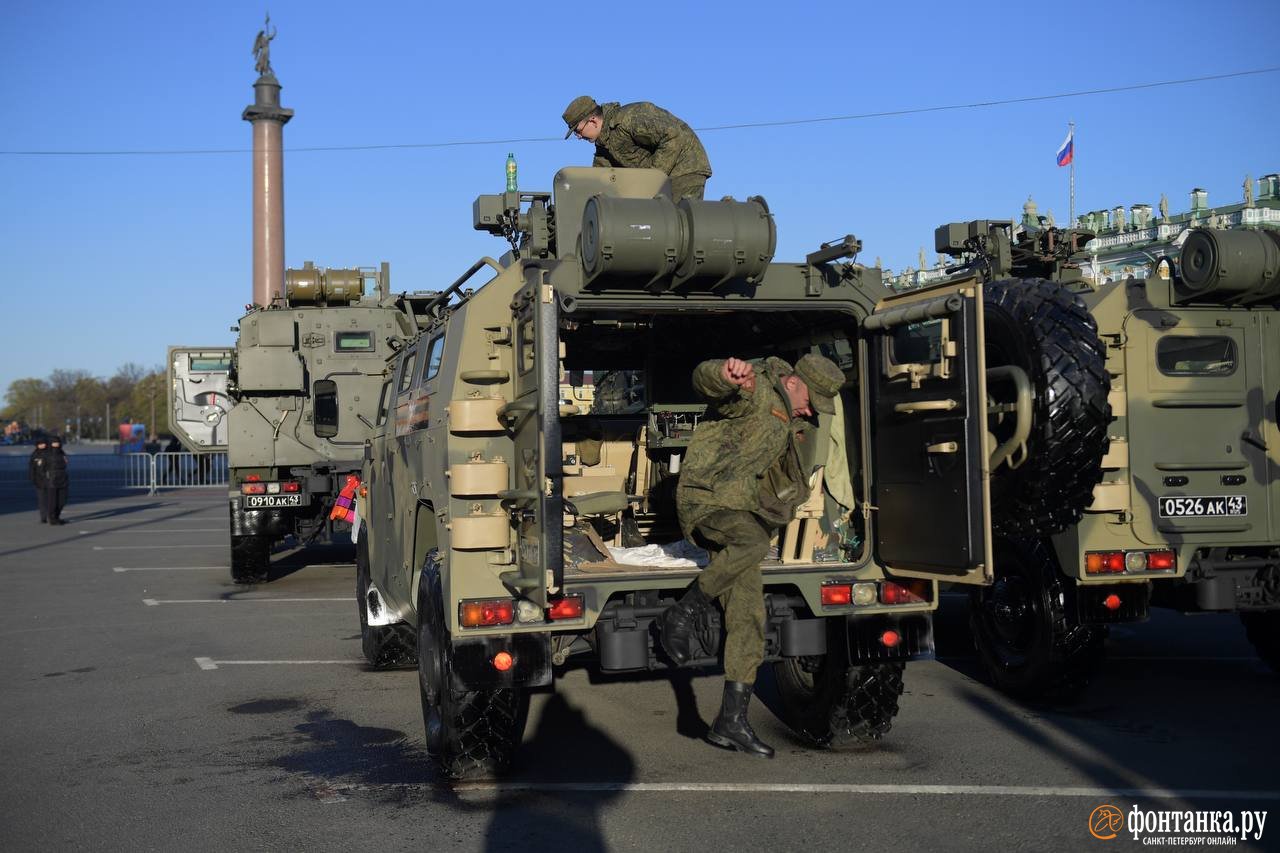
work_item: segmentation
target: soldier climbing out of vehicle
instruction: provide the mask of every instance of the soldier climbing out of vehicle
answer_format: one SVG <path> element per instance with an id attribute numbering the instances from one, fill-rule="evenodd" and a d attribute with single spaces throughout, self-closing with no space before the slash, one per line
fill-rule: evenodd
<path id="1" fill-rule="evenodd" d="M 761 565 L 775 531 L 790 520 L 797 506 L 809 496 L 809 472 L 802 470 L 799 448 L 815 411 L 834 414 L 834 399 L 846 379 L 837 365 L 822 356 L 806 353 L 793 368 L 780 358 L 769 358 L 760 366 L 735 358 L 702 362 L 693 373 L 694 388 L 711 402 L 707 416 L 695 430 L 677 486 L 677 509 L 682 532 L 712 555 L 709 564 L 681 598 L 661 615 L 661 637 L 664 650 L 679 665 L 694 657 L 691 644 L 697 618 L 718 599 L 725 610 L 725 681 L 722 706 L 707 736 L 712 744 L 770 758 L 775 750 L 760 740 L 750 726 L 747 713 L 758 666 L 763 662 L 765 618 Z"/>
<path id="2" fill-rule="evenodd" d="M 616 102 L 598 104 L 592 97 L 584 95 L 574 99 L 561 115 L 568 128 L 565 138 L 574 135 L 595 145 L 594 167 L 606 166 L 660 169 L 670 177 L 672 198 L 677 201 L 683 198 L 703 199 L 706 182 L 712 172 L 706 151 L 696 134 L 686 123 L 666 110 L 646 101 L 622 105 Z"/>

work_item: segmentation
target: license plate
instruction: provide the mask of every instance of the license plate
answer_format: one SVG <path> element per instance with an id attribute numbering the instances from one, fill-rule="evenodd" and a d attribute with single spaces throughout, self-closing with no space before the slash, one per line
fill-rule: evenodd
<path id="1" fill-rule="evenodd" d="M 301 494 L 269 495 L 251 495 L 245 496 L 245 506 L 250 509 L 259 508 L 271 508 L 295 506 L 301 506 Z"/>
<path id="2" fill-rule="evenodd" d="M 1230 496 L 1165 496 L 1158 499 L 1160 517 L 1165 518 L 1192 517 L 1231 517 L 1247 515 L 1247 497 L 1242 495 Z"/>

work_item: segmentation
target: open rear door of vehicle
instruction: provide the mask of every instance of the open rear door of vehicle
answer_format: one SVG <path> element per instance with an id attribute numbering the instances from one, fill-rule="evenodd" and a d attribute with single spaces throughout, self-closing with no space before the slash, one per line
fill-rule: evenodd
<path id="1" fill-rule="evenodd" d="M 562 525 L 563 521 L 561 435 L 559 417 L 559 349 L 557 300 L 552 286 L 543 282 L 543 270 L 532 266 L 525 268 L 525 284 L 513 301 L 513 336 L 515 376 L 515 397 L 502 408 L 501 416 L 514 440 L 513 489 L 502 496 L 513 520 L 517 536 L 516 569 L 502 574 L 502 579 L 536 604 L 546 606 L 548 586 L 559 588 L 563 578 Z"/>
<path id="2" fill-rule="evenodd" d="M 870 531 L 876 559 L 894 575 L 972 584 L 989 584 L 992 576 L 989 481 L 989 439 L 987 431 L 981 283 L 969 281 L 889 297 L 863 322 L 872 466 L 870 483 L 873 511 Z"/>
<path id="3" fill-rule="evenodd" d="M 227 414 L 234 405 L 227 395 L 229 371 L 233 349 L 229 347 L 196 347 L 179 345 L 168 347 L 167 392 L 170 428 L 188 450 L 197 454 L 227 450 Z"/>

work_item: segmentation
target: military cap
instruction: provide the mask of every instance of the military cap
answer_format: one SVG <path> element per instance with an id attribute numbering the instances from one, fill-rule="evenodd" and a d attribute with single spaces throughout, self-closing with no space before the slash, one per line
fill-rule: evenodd
<path id="1" fill-rule="evenodd" d="M 587 95 L 582 95 L 573 99 L 565 110 L 562 116 L 568 127 L 565 139 L 572 135 L 578 124 L 590 116 L 599 107 L 595 99 Z"/>
<path id="2" fill-rule="evenodd" d="M 822 356 L 810 353 L 802 356 L 796 364 L 795 374 L 803 380 L 809 389 L 811 406 L 817 411 L 828 414 L 835 414 L 834 399 L 845 382 L 845 375 L 834 362 Z"/>

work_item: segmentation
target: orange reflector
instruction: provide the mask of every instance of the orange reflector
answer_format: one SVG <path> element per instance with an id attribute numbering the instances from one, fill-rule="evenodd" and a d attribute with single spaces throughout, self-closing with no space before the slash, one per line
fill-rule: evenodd
<path id="1" fill-rule="evenodd" d="M 1170 550 L 1149 552 L 1147 556 L 1147 566 L 1148 570 L 1159 571 L 1169 571 L 1174 570 L 1176 566 L 1175 553 Z"/>
<path id="2" fill-rule="evenodd" d="M 497 671 L 505 672 L 511 669 L 514 662 L 513 656 L 508 651 L 500 651 L 492 658 L 492 664 Z"/>
<path id="3" fill-rule="evenodd" d="M 493 600 L 467 601 L 460 604 L 460 622 L 463 627 L 475 627 L 508 624 L 514 622 L 514 604 L 509 598 Z"/>
<path id="4" fill-rule="evenodd" d="M 359 489 L 359 494 L 361 498 L 367 497 L 368 493 L 368 487 L 363 485 Z"/>
<path id="5" fill-rule="evenodd" d="M 579 595 L 571 595 L 555 601 L 547 611 L 549 619 L 556 620 L 577 619 L 582 617 L 584 610 L 584 598 Z"/>
<path id="6" fill-rule="evenodd" d="M 1113 593 L 1107 596 L 1102 602 L 1103 606 L 1112 611 L 1115 611 L 1119 609 L 1121 605 L 1121 600 L 1119 596 Z"/>
<path id="7" fill-rule="evenodd" d="M 923 602 L 927 600 L 927 582 L 921 581 L 903 583 L 895 582 L 883 582 L 880 591 L 880 600 L 883 605 L 902 605 Z"/>
<path id="8" fill-rule="evenodd" d="M 880 638 L 881 643 L 888 648 L 894 648 L 900 643 L 901 637 L 899 633 L 891 629 L 883 632 Z"/>
<path id="9" fill-rule="evenodd" d="M 826 584 L 821 587 L 820 597 L 822 606 L 846 606 L 852 604 L 852 584 Z"/>

